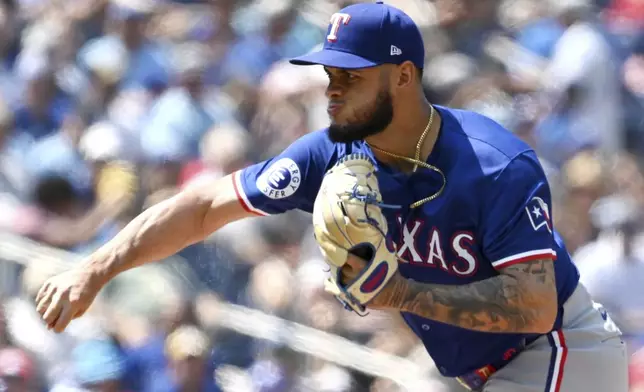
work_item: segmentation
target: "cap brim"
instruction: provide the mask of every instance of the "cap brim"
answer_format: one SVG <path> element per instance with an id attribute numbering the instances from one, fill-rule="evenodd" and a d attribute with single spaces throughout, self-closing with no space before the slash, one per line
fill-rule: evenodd
<path id="1" fill-rule="evenodd" d="M 339 68 L 350 69 L 368 68 L 380 65 L 380 64 L 374 62 L 353 54 L 345 52 L 327 49 L 323 49 L 323 50 L 307 54 L 290 60 L 290 63 L 296 65 L 320 65 Z"/>

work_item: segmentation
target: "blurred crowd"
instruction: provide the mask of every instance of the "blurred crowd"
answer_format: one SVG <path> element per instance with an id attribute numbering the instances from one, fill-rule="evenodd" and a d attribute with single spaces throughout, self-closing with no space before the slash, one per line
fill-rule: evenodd
<path id="1" fill-rule="evenodd" d="M 140 211 L 199 181 L 209 181 L 276 154 L 297 137 L 327 125 L 324 72 L 317 67 L 294 67 L 284 60 L 307 52 L 324 42 L 329 15 L 352 1 L 310 0 L 0 0 L 0 229 L 81 257 L 107 241 Z M 324 265 L 317 250 L 307 215 L 295 212 L 280 216 L 240 221 L 230 225 L 173 258 L 123 274 L 106 288 L 90 312 L 59 336 L 45 330 L 32 303 L 40 284 L 58 268 L 48 259 L 34 258 L 26 267 L 5 259 L 0 265 L 0 391 L 143 391 L 147 392 L 254 391 L 402 391 L 390 381 L 296 352 L 280 342 L 263 341 L 222 327 L 216 311 L 222 303 L 238 304 L 316 328 L 385 352 L 407 358 L 426 368 L 433 385 L 424 392 L 460 392 L 459 386 L 438 376 L 423 348 L 398 319 L 375 312 L 365 319 L 345 311 L 323 291 Z M 424 79 L 425 92 L 432 103 L 480 111 L 501 123 L 535 148 L 551 180 L 554 219 L 591 293 L 607 307 L 626 335 L 632 355 L 631 391 L 644 391 L 644 258 L 643 226 L 644 190 L 644 0 L 388 0 L 411 15 L 423 32 L 427 51 Z"/>

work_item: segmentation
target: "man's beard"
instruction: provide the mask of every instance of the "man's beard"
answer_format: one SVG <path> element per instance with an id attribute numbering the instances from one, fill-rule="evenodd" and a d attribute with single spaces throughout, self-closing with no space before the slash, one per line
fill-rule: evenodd
<path id="1" fill-rule="evenodd" d="M 328 134 L 331 141 L 337 143 L 349 143 L 367 138 L 367 137 L 375 135 L 381 132 L 389 126 L 393 119 L 393 108 L 391 96 L 388 91 L 380 91 L 373 106 L 374 108 L 366 120 L 361 123 L 357 123 L 342 125 L 332 123 L 329 127 Z"/>

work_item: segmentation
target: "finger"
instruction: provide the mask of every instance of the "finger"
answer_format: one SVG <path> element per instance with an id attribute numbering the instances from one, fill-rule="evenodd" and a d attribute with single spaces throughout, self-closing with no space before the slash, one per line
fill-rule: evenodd
<path id="1" fill-rule="evenodd" d="M 59 333 L 64 331 L 64 330 L 71 321 L 73 313 L 71 304 L 68 302 L 64 304 L 63 303 L 62 308 L 59 316 L 53 323 L 53 328 L 55 332 Z"/>
<path id="2" fill-rule="evenodd" d="M 341 282 L 343 285 L 347 285 L 349 283 L 355 278 L 356 274 L 352 269 L 350 266 L 344 266 L 342 267 L 341 272 Z"/>
<path id="3" fill-rule="evenodd" d="M 37 303 L 37 307 L 36 308 L 41 317 L 44 317 L 44 314 L 47 309 L 51 303 L 52 297 L 54 294 L 54 290 L 48 290 L 43 293 L 43 294 Z"/>
<path id="4" fill-rule="evenodd" d="M 62 305 L 60 295 L 54 295 L 51 302 L 48 307 L 43 316 L 43 319 L 47 325 L 51 328 L 56 320 L 59 316 L 62 309 L 61 310 Z"/>
<path id="5" fill-rule="evenodd" d="M 44 296 L 45 297 L 48 294 L 50 290 L 49 291 L 50 286 L 49 282 L 45 282 L 42 286 L 38 292 L 35 301 L 36 299 L 36 303 L 40 302 Z"/>
<path id="6" fill-rule="evenodd" d="M 342 272 L 342 276 L 348 279 L 354 279 L 366 268 L 367 264 L 365 260 L 357 256 L 353 255 L 349 255 L 346 264 L 342 267 L 341 272 Z"/>
<path id="7" fill-rule="evenodd" d="M 351 266 L 352 266 L 352 268 L 359 271 L 360 270 L 364 269 L 367 265 L 367 261 L 362 257 L 358 255 L 350 254 L 349 254 L 347 258 L 347 264 Z"/>

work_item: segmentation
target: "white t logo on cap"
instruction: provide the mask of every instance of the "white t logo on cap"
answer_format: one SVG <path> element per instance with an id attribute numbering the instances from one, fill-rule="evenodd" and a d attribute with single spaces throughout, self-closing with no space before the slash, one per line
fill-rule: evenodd
<path id="1" fill-rule="evenodd" d="M 352 17 L 348 14 L 344 13 L 336 13 L 331 16 L 330 25 L 331 23 L 331 28 L 327 38 L 328 41 L 333 42 L 337 41 L 338 38 L 337 35 L 339 29 L 342 24 L 347 25 Z"/>

